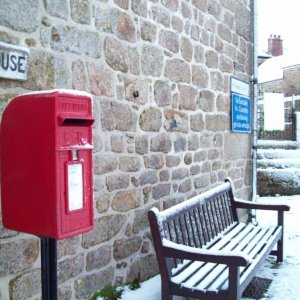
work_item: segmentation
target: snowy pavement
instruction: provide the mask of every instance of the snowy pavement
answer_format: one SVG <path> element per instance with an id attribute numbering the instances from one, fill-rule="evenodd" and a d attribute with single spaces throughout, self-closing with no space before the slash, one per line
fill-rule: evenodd
<path id="1" fill-rule="evenodd" d="M 277 264 L 274 257 L 269 257 L 257 276 L 272 279 L 272 282 L 263 300 L 279 300 L 283 299 L 288 300 L 296 300 L 300 299 L 300 195 L 295 196 L 291 196 L 271 198 L 259 198 L 267 201 L 271 199 L 290 205 L 291 209 L 290 211 L 285 213 L 285 227 L 284 250 L 284 262 L 280 264 Z M 258 212 L 257 217 L 258 221 L 263 224 L 271 222 L 271 217 L 275 222 L 276 216 L 270 212 Z"/>
<path id="2" fill-rule="evenodd" d="M 256 276 L 263 278 L 267 278 L 272 280 L 272 282 L 264 296 L 261 300 L 296 300 L 300 299 L 300 195 L 296 196 L 278 197 L 267 197 L 259 198 L 259 201 L 275 201 L 282 202 L 291 206 L 291 210 L 285 213 L 285 221 L 284 262 L 280 264 L 276 264 L 276 258 L 270 256 Z M 126 291 L 122 296 L 121 300 L 160 300 L 160 279 L 159 275 L 151 279 L 142 283 L 140 289 L 133 291 Z M 257 211 L 257 219 L 260 224 L 267 224 L 277 222 L 277 218 L 275 214 L 267 211 L 261 212 Z M 185 298 L 179 297 L 174 297 L 174 300 L 182 300 Z M 251 298 L 242 298 L 245 300 Z"/>

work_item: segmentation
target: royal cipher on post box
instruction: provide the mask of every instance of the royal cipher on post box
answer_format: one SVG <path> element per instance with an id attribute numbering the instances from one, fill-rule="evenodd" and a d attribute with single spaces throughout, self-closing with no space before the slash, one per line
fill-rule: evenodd
<path id="1" fill-rule="evenodd" d="M 17 97 L 10 102 L 3 113 L 0 132 L 1 194 L 2 214 L 3 224 L 5 228 L 54 239 L 62 239 L 74 236 L 92 229 L 93 223 L 92 141 L 92 99 L 87 93 L 67 90 L 55 90 L 22 95 Z"/>

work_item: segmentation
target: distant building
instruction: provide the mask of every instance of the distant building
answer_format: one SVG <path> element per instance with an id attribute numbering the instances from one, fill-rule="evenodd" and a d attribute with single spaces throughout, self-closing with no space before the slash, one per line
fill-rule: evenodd
<path id="1" fill-rule="evenodd" d="M 259 66 L 268 59 L 273 57 L 272 56 L 272 55 L 267 52 L 260 50 L 258 53 L 258 66 Z"/>
<path id="2" fill-rule="evenodd" d="M 283 41 L 279 35 L 270 35 L 268 42 L 268 52 L 259 52 L 258 57 L 258 81 L 259 91 L 258 112 L 259 134 L 259 139 L 274 139 L 293 140 L 295 139 L 294 122 L 294 112 L 300 110 L 300 55 L 290 50 L 283 53 Z M 285 123 L 284 130 L 271 131 L 265 130 L 264 118 L 266 117 L 268 109 L 282 107 L 284 110 L 284 115 Z M 268 106 L 265 104 L 267 93 L 275 93 L 283 94 L 283 102 L 279 103 L 278 98 L 275 94 L 272 98 L 275 103 Z"/>
<path id="3" fill-rule="evenodd" d="M 283 55 L 283 44 L 280 35 L 270 35 L 269 39 L 268 40 L 268 49 L 269 50 L 265 51 L 260 50 L 258 54 L 258 65 L 260 65 L 268 59 L 274 57 L 278 56 Z"/>
<path id="4" fill-rule="evenodd" d="M 269 53 L 273 56 L 279 56 L 283 55 L 283 45 L 282 41 L 283 41 L 280 36 L 281 35 L 270 35 L 269 39 L 268 40 L 268 53 Z"/>
<path id="5" fill-rule="evenodd" d="M 270 35 L 270 37 L 268 40 L 268 52 L 264 55 L 259 53 L 258 60 L 259 64 L 258 73 L 258 80 L 261 92 L 282 93 L 287 97 L 294 95 L 300 95 L 300 57 L 298 53 L 294 54 L 291 50 L 283 54 L 283 41 L 279 35 Z M 271 58 L 267 57 L 271 54 Z"/>

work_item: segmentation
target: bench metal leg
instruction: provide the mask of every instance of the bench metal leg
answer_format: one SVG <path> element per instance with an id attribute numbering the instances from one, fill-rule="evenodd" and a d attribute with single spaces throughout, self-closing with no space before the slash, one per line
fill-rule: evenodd
<path id="1" fill-rule="evenodd" d="M 283 262 L 283 237 L 278 241 L 277 246 L 277 262 Z"/>
<path id="2" fill-rule="evenodd" d="M 240 267 L 238 266 L 229 266 L 229 285 L 228 289 L 229 293 L 228 296 L 228 300 L 239 300 L 240 298 Z"/>
<path id="3" fill-rule="evenodd" d="M 162 289 L 162 298 L 160 299 L 165 300 L 173 300 L 173 295 L 170 295 L 166 290 Z"/>
<path id="4" fill-rule="evenodd" d="M 278 241 L 277 246 L 277 262 L 282 262 L 283 260 L 283 248 L 284 232 L 283 234 L 284 213 L 285 212 L 281 211 L 279 212 L 278 213 L 278 225 L 281 226 L 282 226 L 282 235 L 280 240 Z"/>
<path id="5" fill-rule="evenodd" d="M 161 299 L 164 300 L 173 300 L 173 295 L 170 295 L 169 288 L 167 284 L 163 282 L 163 279 L 161 282 Z"/>

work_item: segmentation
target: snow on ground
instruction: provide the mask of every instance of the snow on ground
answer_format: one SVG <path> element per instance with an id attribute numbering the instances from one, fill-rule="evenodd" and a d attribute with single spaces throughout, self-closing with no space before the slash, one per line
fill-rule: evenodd
<path id="1" fill-rule="evenodd" d="M 281 197 L 276 197 L 275 200 L 283 202 L 291 207 L 290 211 L 285 213 L 284 262 L 278 265 L 273 257 L 269 257 L 258 275 L 258 276 L 268 278 L 273 280 L 264 299 L 265 300 L 269 299 L 278 300 L 284 299 L 287 300 L 296 300 L 300 299 L 300 223 L 300 195 L 295 196 Z M 272 220 L 276 222 L 276 216 L 270 212 L 257 212 L 257 220 L 262 224 L 270 223 Z M 274 200 L 274 198 L 264 198 L 259 199 L 268 201 L 270 199 Z"/>
<path id="2" fill-rule="evenodd" d="M 265 296 L 262 300 L 296 300 L 300 299 L 300 216 L 300 195 L 295 196 L 281 197 L 263 197 L 258 199 L 258 201 L 274 201 L 282 202 L 291 206 L 291 210 L 285 213 L 285 239 L 284 243 L 285 249 L 284 256 L 284 262 L 280 264 L 276 264 L 276 258 L 270 256 L 256 276 L 266 278 L 272 279 L 272 282 Z M 161 300 L 160 291 L 160 277 L 159 275 L 142 283 L 140 289 L 133 291 L 126 291 L 122 296 L 122 300 Z M 265 211 L 257 211 L 257 219 L 260 224 L 272 224 L 277 221 L 277 217 L 273 212 Z M 175 296 L 173 300 L 181 300 L 185 298 Z"/>
<path id="3" fill-rule="evenodd" d="M 272 148 L 277 150 L 282 148 L 287 149 L 295 149 L 298 147 L 298 143 L 296 141 L 282 140 L 263 140 L 259 139 L 257 142 L 258 146 L 264 148 Z"/>

